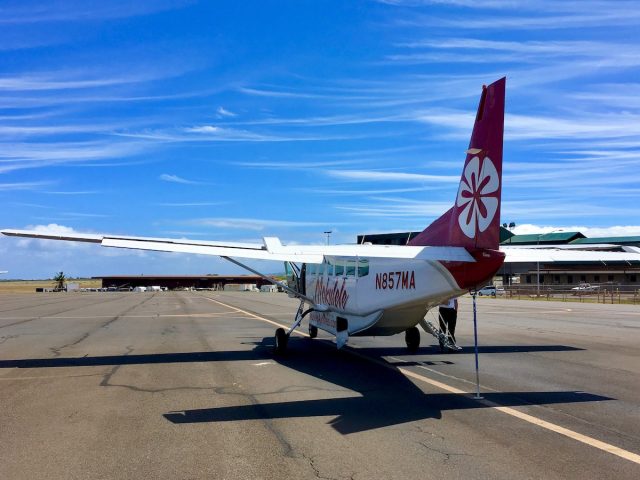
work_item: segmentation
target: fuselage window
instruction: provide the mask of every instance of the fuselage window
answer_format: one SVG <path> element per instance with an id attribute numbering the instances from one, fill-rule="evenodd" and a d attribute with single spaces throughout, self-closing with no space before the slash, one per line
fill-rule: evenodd
<path id="1" fill-rule="evenodd" d="M 345 271 L 347 276 L 350 276 L 355 277 L 356 273 L 356 262 L 353 260 L 347 260 L 346 263 L 346 269 Z"/>
<path id="2" fill-rule="evenodd" d="M 360 260 L 356 263 L 358 263 L 358 277 L 363 277 L 368 275 L 369 273 L 369 261 L 367 260 Z"/>
<path id="3" fill-rule="evenodd" d="M 334 266 L 332 263 L 328 262 L 327 264 L 326 262 L 326 275 L 331 276 L 335 275 L 334 274 Z"/>

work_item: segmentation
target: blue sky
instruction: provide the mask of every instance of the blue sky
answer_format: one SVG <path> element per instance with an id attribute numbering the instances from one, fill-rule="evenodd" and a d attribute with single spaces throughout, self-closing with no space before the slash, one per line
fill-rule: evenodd
<path id="1" fill-rule="evenodd" d="M 0 1 L 0 227 L 25 228 L 219 240 L 260 241 L 262 236 L 279 236 L 284 243 L 323 243 L 325 230 L 333 230 L 332 243 L 353 243 L 358 233 L 420 230 L 452 205 L 482 84 L 508 76 L 502 221 L 518 223 L 520 233 L 576 228 L 591 236 L 606 234 L 640 234 L 640 75 L 640 2 L 447 0 L 198 2 L 194 1 L 77 1 Z M 0 270 L 10 270 L 11 278 L 47 278 L 60 269 L 71 275 L 134 273 L 224 273 L 238 271 L 217 258 L 116 251 L 89 245 L 24 240 L 0 238 Z M 265 270 L 278 271 L 278 266 L 264 265 Z"/>

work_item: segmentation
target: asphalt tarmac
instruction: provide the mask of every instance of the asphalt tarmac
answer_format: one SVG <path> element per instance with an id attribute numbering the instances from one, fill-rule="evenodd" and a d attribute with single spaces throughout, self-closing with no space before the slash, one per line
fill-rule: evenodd
<path id="1" fill-rule="evenodd" d="M 421 350 L 413 356 L 406 353 L 403 336 L 350 339 L 349 346 L 339 352 L 325 334 L 312 340 L 300 334 L 292 336 L 287 354 L 278 358 L 272 353 L 275 324 L 289 325 L 298 303 L 284 294 L 232 292 L 163 292 L 155 293 L 68 293 L 0 296 L 0 479 L 110 479 L 114 478 L 221 479 L 414 479 L 565 479 L 640 479 L 640 307 L 628 306 L 478 299 L 481 400 L 476 400 L 471 299 L 461 300 L 457 337 L 464 350 L 457 354 L 441 354 L 434 339 L 423 333 Z"/>

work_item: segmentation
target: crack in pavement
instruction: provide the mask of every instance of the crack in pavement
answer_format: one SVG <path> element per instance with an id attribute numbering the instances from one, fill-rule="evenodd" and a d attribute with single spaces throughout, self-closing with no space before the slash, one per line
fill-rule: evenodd
<path id="1" fill-rule="evenodd" d="M 454 456 L 473 456 L 467 453 L 449 452 L 443 451 L 418 440 L 417 444 L 432 452 L 442 455 L 444 458 L 442 463 L 446 463 Z"/>
<path id="2" fill-rule="evenodd" d="M 120 365 L 115 365 L 115 366 L 111 368 L 112 369 L 105 374 L 104 374 L 103 378 L 99 385 L 104 387 L 113 386 L 109 384 L 110 381 L 112 376 L 122 367 L 121 363 Z M 134 351 L 132 346 L 128 346 L 124 348 L 126 348 L 126 352 L 124 354 L 125 356 L 130 354 Z"/>
<path id="3" fill-rule="evenodd" d="M 72 342 L 56 347 L 49 347 L 49 349 L 53 354 L 54 357 L 59 357 L 63 349 L 77 345 L 88 338 L 92 334 L 102 329 L 107 327 L 116 321 L 126 316 L 126 314 L 137 308 L 142 306 L 154 298 L 155 294 L 151 297 L 147 298 L 140 303 L 136 304 L 114 317 L 103 323 L 97 327 L 83 334 L 77 339 Z"/>
<path id="4" fill-rule="evenodd" d="M 340 480 L 343 478 L 347 478 L 350 480 L 354 480 L 356 473 L 351 473 L 348 477 L 341 475 L 338 477 L 332 477 L 326 476 L 321 474 L 321 469 L 317 465 L 317 461 L 315 457 L 311 456 L 301 453 L 300 455 L 303 459 L 307 461 L 313 472 L 316 478 L 327 480 Z"/>
<path id="5" fill-rule="evenodd" d="M 18 335 L 6 335 L 8 336 L 4 336 L 0 337 L 0 345 L 11 339 L 17 338 L 20 336 Z"/>

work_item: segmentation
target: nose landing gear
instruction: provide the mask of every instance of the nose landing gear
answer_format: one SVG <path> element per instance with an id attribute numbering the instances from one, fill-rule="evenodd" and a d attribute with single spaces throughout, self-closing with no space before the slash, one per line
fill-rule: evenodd
<path id="1" fill-rule="evenodd" d="M 318 333 L 318 329 L 317 327 L 313 325 L 309 325 L 309 330 L 308 328 L 309 333 L 309 337 L 312 338 L 312 339 L 317 337 Z"/>
<path id="2" fill-rule="evenodd" d="M 289 337 L 283 328 L 278 328 L 275 332 L 275 345 L 274 349 L 277 354 L 283 354 L 286 350 L 288 342 Z"/>

